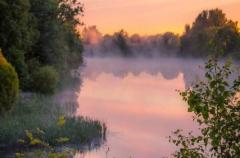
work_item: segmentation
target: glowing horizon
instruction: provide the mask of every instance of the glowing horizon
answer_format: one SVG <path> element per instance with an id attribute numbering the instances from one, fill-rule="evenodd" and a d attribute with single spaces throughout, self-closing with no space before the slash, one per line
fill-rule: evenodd
<path id="1" fill-rule="evenodd" d="M 83 21 L 87 26 L 96 25 L 99 30 L 104 34 L 112 34 L 122 29 L 126 30 L 130 34 L 137 33 L 143 35 L 157 34 L 169 31 L 181 34 L 184 30 L 184 26 L 193 22 L 195 18 L 202 10 L 215 8 L 219 8 L 223 10 L 226 14 L 227 18 L 231 19 L 235 21 L 240 21 L 240 0 L 227 0 L 229 1 L 221 0 L 187 0 L 183 1 L 175 0 L 113 0 L 81 0 L 85 7 L 85 11 Z"/>

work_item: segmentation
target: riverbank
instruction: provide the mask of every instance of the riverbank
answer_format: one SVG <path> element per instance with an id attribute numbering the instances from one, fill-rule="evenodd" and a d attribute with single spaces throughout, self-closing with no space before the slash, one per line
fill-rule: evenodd
<path id="1" fill-rule="evenodd" d="M 64 106 L 71 106 L 69 105 L 58 105 L 52 97 L 43 96 L 34 94 L 26 97 L 21 96 L 18 102 L 14 108 L 8 113 L 0 117 L 0 152 L 12 151 L 16 151 L 16 152 L 31 148 L 39 147 L 44 148 L 53 147 L 66 144 L 76 144 L 76 145 L 88 143 L 95 139 L 104 137 L 105 132 L 106 128 L 104 124 L 96 120 L 93 120 L 89 118 L 78 117 L 69 114 L 69 113 Z"/>

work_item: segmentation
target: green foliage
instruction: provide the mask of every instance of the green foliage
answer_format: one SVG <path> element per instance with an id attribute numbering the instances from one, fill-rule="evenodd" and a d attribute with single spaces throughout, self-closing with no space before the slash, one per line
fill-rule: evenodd
<path id="1" fill-rule="evenodd" d="M 21 81 L 27 73 L 27 66 L 25 62 L 25 55 L 27 55 L 27 52 L 31 50 L 32 45 L 35 43 L 38 36 L 38 32 L 35 28 L 35 20 L 31 13 L 29 12 L 30 8 L 30 4 L 29 0 L 1 0 L 0 5 L 0 46 L 4 53 L 4 55 L 7 59 L 15 68 Z"/>
<path id="2" fill-rule="evenodd" d="M 60 151 L 55 151 L 54 147 L 52 146 L 51 146 L 43 140 L 45 136 L 46 133 L 42 130 L 38 128 L 36 130 L 28 131 L 30 130 L 25 130 L 25 139 L 19 139 L 18 142 L 21 146 L 25 145 L 27 147 L 42 147 L 48 150 L 47 152 L 43 150 L 35 150 L 33 153 L 33 155 L 29 155 L 29 153 L 23 154 L 22 155 L 22 157 L 54 157 L 58 158 L 62 157 L 63 158 L 67 158 L 68 156 L 73 154 L 72 151 L 65 151 L 65 150 L 58 152 Z M 60 145 L 69 142 L 69 138 L 67 137 L 59 137 L 61 138 L 56 138 L 56 140 L 59 144 Z M 16 157 L 21 155 L 20 153 L 15 153 Z"/>
<path id="3" fill-rule="evenodd" d="M 66 121 L 64 117 L 62 115 L 58 120 L 57 124 L 60 126 L 64 126 Z"/>
<path id="4" fill-rule="evenodd" d="M 21 148 L 30 147 L 39 147 L 50 148 L 47 146 L 54 147 L 65 143 L 76 144 L 87 143 L 91 141 L 95 138 L 99 138 L 102 137 L 103 132 L 105 129 L 101 122 L 94 120 L 80 117 L 68 116 L 66 114 L 67 112 L 65 106 L 69 106 L 68 104 L 60 106 L 55 103 L 54 102 L 52 97 L 36 95 L 25 99 L 21 99 L 19 103 L 8 113 L 3 117 L 0 118 L 0 150 L 8 148 L 13 149 L 17 146 Z M 57 125 L 60 119 L 61 124 Z M 64 124 L 62 120 L 65 120 Z"/>
<path id="5" fill-rule="evenodd" d="M 82 53 L 83 47 L 78 33 L 76 30 L 77 25 L 82 24 L 79 20 L 79 15 L 82 15 L 83 9 L 82 4 L 74 0 L 61 0 L 57 1 L 47 0 L 44 1 L 40 0 L 31 0 L 31 11 L 34 16 L 37 20 L 37 29 L 39 30 L 40 34 L 37 44 L 33 46 L 32 58 L 37 58 L 42 65 L 50 65 L 54 67 L 59 73 L 61 77 L 66 75 L 72 69 L 77 69 L 82 62 Z"/>
<path id="6" fill-rule="evenodd" d="M 233 22 L 232 20 L 227 19 L 225 15 L 222 10 L 218 9 L 213 9 L 211 10 L 205 10 L 200 13 L 191 27 L 188 24 L 185 29 L 185 34 L 181 38 L 181 51 L 186 55 L 191 55 L 195 57 L 206 57 L 211 53 L 217 55 L 225 56 L 236 51 L 240 49 L 240 36 L 238 28 L 237 22 Z"/>
<path id="7" fill-rule="evenodd" d="M 19 91 L 19 82 L 17 74 L 15 70 L 10 63 L 7 62 L 7 61 L 0 52 L 0 114 L 6 111 L 10 110 L 15 103 L 17 99 Z"/>
<path id="8" fill-rule="evenodd" d="M 20 153 L 15 153 L 15 157 L 18 158 L 24 158 L 26 156 L 24 154 Z"/>
<path id="9" fill-rule="evenodd" d="M 2 49 L 7 60 L 13 65 L 17 72 L 20 80 L 20 86 L 22 90 L 28 90 L 28 86 L 32 83 L 28 83 L 31 72 L 31 61 L 37 61 L 42 66 L 51 65 L 57 70 L 61 77 L 68 75 L 70 75 L 70 70 L 78 68 L 82 61 L 82 53 L 83 47 L 78 33 L 76 29 L 81 23 L 78 17 L 82 16 L 83 8 L 82 4 L 75 0 L 9 0 L 2 0 L 0 3 L 0 46 Z"/>
<path id="10" fill-rule="evenodd" d="M 55 91 L 57 87 L 58 82 L 59 80 L 57 71 L 52 67 L 48 66 L 43 66 L 45 67 L 41 67 L 34 71 L 30 77 L 31 83 L 30 81 L 31 85 L 30 90 L 31 90 L 38 93 L 45 94 L 53 94 Z"/>
<path id="11" fill-rule="evenodd" d="M 217 65 L 217 60 L 211 59 L 205 66 L 206 72 L 205 74 L 206 80 L 194 85 L 192 88 L 180 93 L 183 98 L 188 104 L 189 108 L 188 107 L 189 112 L 193 112 L 195 115 L 195 119 L 200 127 L 201 133 L 199 136 L 195 136 L 190 133 L 187 137 L 183 135 L 180 130 L 175 131 L 176 138 L 170 137 L 170 141 L 181 148 L 176 152 L 174 156 L 179 158 L 190 157 L 205 158 L 209 157 L 226 158 L 226 157 L 231 158 L 238 157 L 240 154 L 240 139 L 239 135 L 240 131 L 240 127 L 239 123 L 240 119 L 240 102 L 239 98 L 240 84 L 240 78 L 239 76 L 232 81 L 230 78 L 235 70 L 231 66 L 231 62 L 226 62 L 226 64 L 222 66 Z"/>

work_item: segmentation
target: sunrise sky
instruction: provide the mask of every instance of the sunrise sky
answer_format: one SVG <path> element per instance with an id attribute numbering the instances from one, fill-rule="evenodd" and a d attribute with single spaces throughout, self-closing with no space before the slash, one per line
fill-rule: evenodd
<path id="1" fill-rule="evenodd" d="M 123 29 L 130 33 L 130 34 L 137 33 L 144 35 L 154 34 L 169 31 L 177 32 L 178 33 L 182 33 L 184 29 L 185 24 L 191 24 L 197 15 L 204 9 L 218 8 L 222 9 L 227 15 L 227 17 L 232 19 L 236 21 L 240 21 L 240 0 L 82 0 L 85 7 L 85 14 L 83 19 L 86 26 L 97 25 L 97 27 L 102 33 L 107 34 L 105 33 L 111 34 L 122 29 Z"/>

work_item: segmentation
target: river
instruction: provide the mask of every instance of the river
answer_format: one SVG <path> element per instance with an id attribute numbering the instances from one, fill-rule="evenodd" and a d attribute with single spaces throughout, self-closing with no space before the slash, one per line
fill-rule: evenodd
<path id="1" fill-rule="evenodd" d="M 140 158 L 152 157 L 150 158 L 171 157 L 176 147 L 168 142 L 168 137 L 175 129 L 183 129 L 187 131 L 197 131 L 197 127 L 192 120 L 192 114 L 187 112 L 187 105 L 182 100 L 177 90 L 183 91 L 190 86 L 192 81 L 197 80 L 204 70 L 199 66 L 205 63 L 201 60 L 179 59 L 175 58 L 153 59 L 148 59 L 100 58 L 86 58 L 86 65 L 83 70 L 83 83 L 78 98 L 79 107 L 77 111 L 78 115 L 94 118 L 102 121 L 106 123 L 108 129 L 106 142 L 98 149 L 83 153 L 76 154 L 75 158 L 114 158 L 127 158 L 131 157 Z"/>

